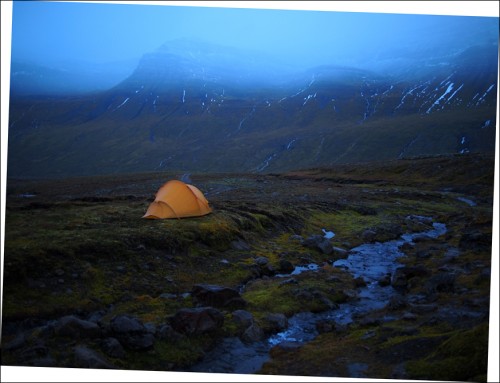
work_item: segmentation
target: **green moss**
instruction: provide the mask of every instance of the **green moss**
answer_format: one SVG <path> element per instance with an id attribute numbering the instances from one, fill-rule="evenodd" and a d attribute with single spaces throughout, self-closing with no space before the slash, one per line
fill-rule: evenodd
<path id="1" fill-rule="evenodd" d="M 408 362 L 407 366 L 407 370 L 411 378 L 417 379 L 456 380 L 464 381 L 480 379 L 481 382 L 486 375 L 488 359 L 488 323 L 477 326 L 470 330 L 462 331 L 458 331 L 452 336 L 441 344 L 432 354 L 425 358 L 415 361 Z"/>

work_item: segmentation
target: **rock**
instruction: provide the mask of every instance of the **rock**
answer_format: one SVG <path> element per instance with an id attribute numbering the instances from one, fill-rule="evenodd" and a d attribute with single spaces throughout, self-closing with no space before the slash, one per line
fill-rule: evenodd
<path id="1" fill-rule="evenodd" d="M 147 332 L 148 332 L 154 335 L 156 332 L 156 327 L 154 323 L 145 323 L 144 326 Z"/>
<path id="2" fill-rule="evenodd" d="M 246 302 L 235 289 L 221 286 L 204 284 L 200 284 L 193 286 L 192 295 L 195 299 L 195 300 L 203 305 L 223 308 L 228 307 L 242 308 L 246 306 Z"/>
<path id="3" fill-rule="evenodd" d="M 411 232 L 421 232 L 429 230 L 432 228 L 432 217 L 426 217 L 414 215 L 410 215 L 405 218 L 405 223 L 407 227 L 407 229 Z"/>
<path id="4" fill-rule="evenodd" d="M 269 313 L 264 317 L 265 325 L 265 329 L 267 332 L 274 333 L 281 331 L 287 328 L 288 326 L 288 320 L 286 316 L 284 314 L 280 313 Z"/>
<path id="5" fill-rule="evenodd" d="M 115 338 L 110 337 L 103 340 L 101 346 L 103 350 L 107 355 L 112 357 L 115 358 L 121 358 L 125 357 L 125 352 L 122 346 L 119 341 Z"/>
<path id="6" fill-rule="evenodd" d="M 300 235 L 294 235 L 290 236 L 289 240 L 292 241 L 296 241 L 301 242 L 305 239 Z"/>
<path id="7" fill-rule="evenodd" d="M 407 304 L 405 300 L 400 294 L 393 296 L 390 300 L 387 306 L 388 309 L 391 310 L 398 310 L 407 306 Z"/>
<path id="8" fill-rule="evenodd" d="M 295 268 L 291 262 L 287 260 L 283 259 L 281 259 L 279 263 L 279 270 L 281 273 L 288 274 L 294 271 Z"/>
<path id="9" fill-rule="evenodd" d="M 453 292 L 454 290 L 456 277 L 454 273 L 446 272 L 435 275 L 428 279 L 426 286 L 427 292 L 431 294 L 435 292 Z"/>
<path id="10" fill-rule="evenodd" d="M 290 278 L 288 279 L 287 279 L 279 283 L 279 286 L 283 286 L 289 284 L 298 284 L 298 281 L 294 278 Z"/>
<path id="11" fill-rule="evenodd" d="M 237 239 L 239 240 L 232 241 L 231 244 L 232 249 L 237 250 L 244 251 L 248 251 L 251 249 L 250 245 L 241 239 Z"/>
<path id="12" fill-rule="evenodd" d="M 374 242 L 377 234 L 374 230 L 370 229 L 366 229 L 362 234 L 361 236 L 363 241 L 366 242 Z"/>
<path id="13" fill-rule="evenodd" d="M 339 247 L 332 247 L 333 252 L 332 250 L 333 255 L 335 258 L 335 260 L 341 259 L 345 259 L 348 257 L 349 253 L 349 251 Z"/>
<path id="14" fill-rule="evenodd" d="M 267 264 L 265 265 L 260 267 L 260 270 L 261 276 L 266 276 L 268 277 L 273 276 L 277 273 L 276 272 L 274 268 L 271 264 Z"/>
<path id="15" fill-rule="evenodd" d="M 5 351 L 10 351 L 21 348 L 25 345 L 27 340 L 25 334 L 21 332 L 22 333 L 18 333 L 16 337 L 9 342 L 7 343 L 3 343 L 2 348 Z"/>
<path id="16" fill-rule="evenodd" d="M 415 277 L 421 277 L 429 274 L 429 271 L 425 267 L 421 266 L 407 266 L 401 267 L 396 269 L 393 273 L 391 279 L 391 286 L 397 290 L 407 290 L 408 286 L 408 280 Z"/>
<path id="17" fill-rule="evenodd" d="M 159 327 L 158 331 L 158 335 L 160 339 L 173 341 L 175 342 L 185 338 L 185 336 L 176 331 L 168 324 L 164 324 Z"/>
<path id="18" fill-rule="evenodd" d="M 232 313 L 232 318 L 239 328 L 243 330 L 248 328 L 249 326 L 253 324 L 254 319 L 252 314 L 250 312 L 243 310 L 237 310 Z"/>
<path id="19" fill-rule="evenodd" d="M 110 322 L 110 327 L 113 332 L 118 333 L 144 332 L 146 332 L 144 325 L 136 318 L 130 317 L 126 315 L 118 315 L 113 318 Z"/>
<path id="20" fill-rule="evenodd" d="M 116 368 L 112 364 L 107 361 L 104 357 L 100 355 L 96 352 L 84 346 L 75 346 L 74 351 L 75 360 L 77 367 L 86 368 L 100 368 L 111 369 Z"/>
<path id="21" fill-rule="evenodd" d="M 358 277 L 354 279 L 354 283 L 356 288 L 360 287 L 364 287 L 368 285 L 367 284 L 365 280 L 361 277 Z"/>
<path id="22" fill-rule="evenodd" d="M 198 335 L 216 330 L 222 326 L 224 321 L 224 315 L 217 309 L 210 307 L 201 307 L 197 308 L 185 308 L 178 311 L 170 320 L 170 324 L 174 330 L 187 335 Z"/>
<path id="23" fill-rule="evenodd" d="M 60 336 L 65 336 L 75 338 L 95 338 L 101 336 L 101 329 L 97 324 L 93 322 L 80 319 L 72 315 L 59 319 L 55 327 L 55 333 Z"/>
<path id="24" fill-rule="evenodd" d="M 335 331 L 335 321 L 331 320 L 321 320 L 317 322 L 316 323 L 316 329 L 320 334 L 324 333 L 331 332 Z"/>
<path id="25" fill-rule="evenodd" d="M 49 351 L 45 343 L 41 341 L 37 341 L 36 343 L 31 346 L 27 348 L 22 350 L 19 356 L 22 361 L 32 361 L 39 358 L 43 358 L 48 356 L 48 351 Z"/>
<path id="26" fill-rule="evenodd" d="M 136 318 L 130 317 L 126 315 L 120 315 L 113 318 L 110 322 L 110 328 L 112 333 L 120 342 L 124 346 L 131 349 L 138 350 L 148 349 L 152 347 L 154 343 L 154 335 L 150 333 L 146 327 Z"/>
<path id="27" fill-rule="evenodd" d="M 288 352 L 297 350 L 298 349 L 303 346 L 301 345 L 303 344 L 296 342 L 286 341 L 280 343 L 271 349 L 271 356 L 276 353 L 280 351 Z"/>
<path id="28" fill-rule="evenodd" d="M 436 311 L 438 307 L 438 305 L 433 303 L 429 304 L 411 304 L 411 306 L 410 311 L 416 314 L 424 314 Z"/>
<path id="29" fill-rule="evenodd" d="M 416 320 L 418 316 L 413 313 L 409 312 L 405 312 L 402 317 L 402 319 L 410 321 Z"/>
<path id="30" fill-rule="evenodd" d="M 256 324 L 254 323 L 246 329 L 242 335 L 241 338 L 244 342 L 251 343 L 260 341 L 264 339 L 265 335 L 263 330 Z"/>
<path id="31" fill-rule="evenodd" d="M 382 287 L 389 286 L 391 283 L 391 275 L 392 274 L 388 273 L 378 281 L 378 284 Z"/>
<path id="32" fill-rule="evenodd" d="M 331 254 L 333 251 L 333 247 L 329 240 L 320 235 L 313 235 L 305 239 L 302 243 L 302 245 L 306 247 L 315 249 L 319 250 L 324 254 Z"/>
<path id="33" fill-rule="evenodd" d="M 262 256 L 255 259 L 255 263 L 260 266 L 264 266 L 268 264 L 269 260 L 268 258 Z"/>

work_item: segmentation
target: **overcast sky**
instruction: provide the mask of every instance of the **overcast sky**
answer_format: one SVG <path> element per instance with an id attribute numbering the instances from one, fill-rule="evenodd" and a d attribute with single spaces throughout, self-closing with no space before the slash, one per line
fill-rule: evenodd
<path id="1" fill-rule="evenodd" d="M 447 44 L 456 42 L 463 37 L 497 41 L 498 37 L 498 18 L 491 17 L 414 15 L 299 10 L 241 9 L 230 8 L 231 2 L 225 8 L 195 7 L 191 6 L 55 2 L 18 1 L 14 3 L 12 21 L 12 60 L 26 60 L 42 63 L 79 60 L 94 62 L 106 62 L 137 58 L 156 49 L 166 41 L 178 38 L 195 38 L 226 45 L 259 50 L 265 53 L 278 54 L 282 58 L 307 66 L 325 64 L 348 58 L 363 60 L 380 52 L 410 44 L 431 44 L 441 40 Z"/>

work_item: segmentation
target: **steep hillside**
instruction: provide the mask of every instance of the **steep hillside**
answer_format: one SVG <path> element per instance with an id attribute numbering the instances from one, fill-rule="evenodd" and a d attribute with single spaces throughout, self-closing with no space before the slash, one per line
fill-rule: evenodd
<path id="1" fill-rule="evenodd" d="M 205 171 L 245 171 L 256 172 L 279 171 L 338 163 L 361 162 L 448 153 L 493 152 L 496 120 L 497 66 L 497 46 L 477 46 L 444 58 L 440 56 L 412 63 L 404 74 L 389 76 L 355 68 L 324 66 L 298 72 L 270 63 L 263 69 L 261 57 L 241 54 L 234 49 L 183 41 L 165 45 L 143 58 L 132 75 L 111 90 L 91 95 L 76 97 L 36 97 L 11 99 L 9 135 L 9 176 L 61 176 L 71 174 L 84 175 L 158 170 Z"/>

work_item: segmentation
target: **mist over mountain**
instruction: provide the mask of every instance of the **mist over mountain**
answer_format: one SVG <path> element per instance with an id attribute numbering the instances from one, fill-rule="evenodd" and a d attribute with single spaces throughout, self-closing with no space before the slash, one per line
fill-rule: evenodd
<path id="1" fill-rule="evenodd" d="M 380 61 L 377 70 L 333 63 L 306 68 L 279 60 L 270 55 L 196 40 L 180 39 L 167 42 L 154 51 L 143 55 L 130 75 L 108 89 L 87 94 L 66 94 L 55 99 L 49 93 L 22 97 L 23 92 L 16 91 L 16 81 L 12 83 L 9 134 L 9 176 L 29 177 L 102 174 L 170 169 L 185 171 L 278 171 L 339 163 L 404 158 L 413 156 L 494 151 L 496 108 L 498 44 L 486 43 L 430 51 L 427 55 L 411 54 L 404 48 L 399 56 L 394 51 L 391 60 Z M 52 79 L 63 74 L 51 72 Z M 71 87 L 71 81 L 61 81 Z"/>

